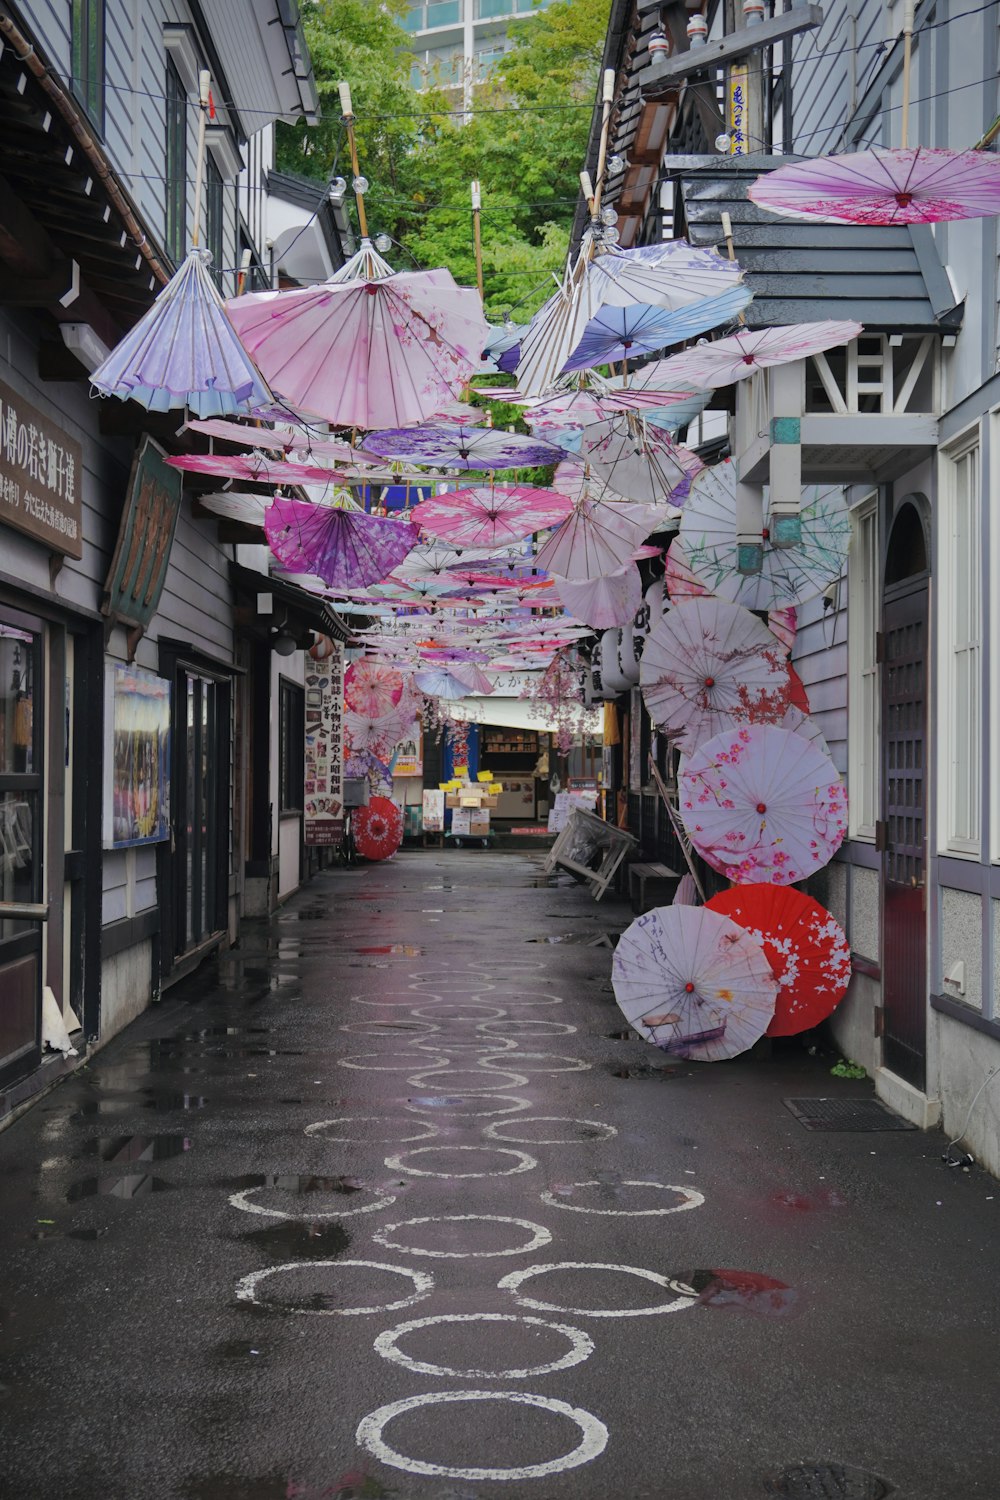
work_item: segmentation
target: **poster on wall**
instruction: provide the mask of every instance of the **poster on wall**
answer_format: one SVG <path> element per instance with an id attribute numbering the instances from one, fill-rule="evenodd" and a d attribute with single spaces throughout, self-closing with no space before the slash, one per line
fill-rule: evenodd
<path id="1" fill-rule="evenodd" d="M 152 672 L 115 662 L 106 678 L 107 701 L 105 723 L 110 727 L 111 747 L 105 759 L 104 846 L 110 848 L 126 848 L 166 841 L 170 832 L 170 725 L 171 683 Z"/>
<path id="2" fill-rule="evenodd" d="M 344 654 L 342 645 L 324 637 L 306 657 L 305 688 L 304 781 L 305 845 L 328 846 L 340 844 L 344 829 L 343 771 L 343 700 Z"/>
<path id="3" fill-rule="evenodd" d="M 403 738 L 396 746 L 394 751 L 393 772 L 394 777 L 421 777 L 423 773 L 422 746 L 422 733 L 420 720 L 415 720 Z"/>
<path id="4" fill-rule="evenodd" d="M 445 803 L 445 794 L 443 790 L 424 788 L 422 795 L 422 823 L 423 831 L 429 833 L 439 833 L 443 831 L 444 825 Z"/>

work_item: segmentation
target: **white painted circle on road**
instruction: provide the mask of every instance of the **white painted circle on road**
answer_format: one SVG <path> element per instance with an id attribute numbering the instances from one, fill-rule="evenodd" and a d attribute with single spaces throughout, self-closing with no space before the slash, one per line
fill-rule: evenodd
<path id="1" fill-rule="evenodd" d="M 416 1017 L 441 1021 L 477 1022 L 485 1020 L 503 1018 L 507 1013 L 505 1009 L 487 1004 L 479 1004 L 472 1001 L 467 1002 L 442 1000 L 437 1004 L 442 1008 L 432 1008 L 434 1002 L 413 1008 L 410 1013 Z M 446 1014 L 444 1010 L 446 1006 L 461 1012 L 460 1014 Z M 471 1015 L 467 1013 L 471 1010 L 478 1013 Z M 485 1016 L 482 1012 L 490 1012 Z"/>
<path id="2" fill-rule="evenodd" d="M 411 1032 L 423 1035 L 438 1032 L 441 1028 L 428 1020 L 402 1019 L 389 1021 L 365 1020 L 341 1025 L 339 1029 L 352 1034 L 374 1037 L 388 1037 L 392 1040 L 403 1040 L 399 1033 Z"/>
<path id="3" fill-rule="evenodd" d="M 460 1145 L 454 1146 L 420 1147 L 385 1158 L 385 1164 L 390 1170 L 402 1172 L 410 1176 L 422 1176 L 452 1180 L 510 1176 L 536 1169 L 539 1163 L 526 1152 L 500 1147 Z M 516 1159 L 516 1164 L 500 1170 L 460 1172 L 436 1171 L 430 1168 L 413 1166 L 410 1159 L 431 1154 L 438 1155 L 442 1153 L 472 1152 Z"/>
<path id="4" fill-rule="evenodd" d="M 498 1289 L 512 1291 L 518 1304 L 535 1309 L 586 1317 L 615 1318 L 649 1316 L 675 1312 L 693 1305 L 698 1299 L 693 1289 L 651 1270 L 614 1263 L 596 1263 L 566 1261 L 532 1266 L 511 1272 L 498 1282 Z M 562 1306 L 524 1295 L 519 1290 L 524 1282 L 537 1276 L 553 1272 L 591 1270 L 608 1272 L 637 1277 L 675 1293 L 669 1302 L 631 1309 L 584 1309 Z"/>
<path id="5" fill-rule="evenodd" d="M 238 1300 L 275 1310 L 317 1316 L 356 1316 L 383 1313 L 402 1309 L 424 1299 L 434 1290 L 434 1280 L 430 1273 L 416 1270 L 409 1267 L 358 1259 L 319 1261 L 295 1261 L 265 1268 L 250 1273 L 237 1282 L 236 1295 Z M 260 1283 L 269 1277 L 282 1273 L 317 1270 L 327 1268 L 339 1269 L 345 1267 L 361 1267 L 390 1272 L 411 1279 L 415 1290 L 404 1298 L 373 1306 L 338 1308 L 283 1308 L 281 1304 L 264 1302 L 257 1294 Z"/>
<path id="6" fill-rule="evenodd" d="M 421 1217 L 384 1225 L 373 1233 L 373 1240 L 384 1247 L 414 1255 L 435 1258 L 493 1258 L 532 1253 L 550 1243 L 553 1235 L 545 1227 L 524 1219 L 494 1215 L 469 1214 Z M 530 1236 L 528 1243 L 509 1249 L 482 1251 L 454 1251 L 427 1249 L 405 1245 L 389 1237 L 397 1231 L 428 1224 L 474 1224 L 512 1225 L 527 1230 Z"/>
<path id="7" fill-rule="evenodd" d="M 356 1431 L 356 1442 L 382 1463 L 414 1473 L 446 1478 L 517 1481 L 544 1477 L 578 1467 L 595 1459 L 605 1450 L 609 1433 L 604 1424 L 589 1412 L 553 1398 L 517 1391 L 459 1390 L 416 1395 L 383 1406 L 363 1418 Z M 518 1467 L 459 1467 L 436 1464 L 408 1457 L 388 1445 L 383 1438 L 384 1427 L 396 1416 L 431 1405 L 494 1401 L 534 1407 L 566 1417 L 577 1425 L 582 1435 L 578 1446 L 565 1455 L 548 1462 Z"/>
<path id="8" fill-rule="evenodd" d="M 509 995 L 497 988 L 492 998 L 503 1003 L 504 1007 L 525 1006 L 537 1007 L 557 1005 L 564 1003 L 564 997 L 556 995 L 552 992 L 538 991 L 525 991 L 518 988 L 505 986 L 504 990 L 511 987 L 515 991 Z M 479 991 L 471 991 L 470 998 L 474 1000 L 478 998 Z"/>
<path id="9" fill-rule="evenodd" d="M 435 1315 L 406 1322 L 381 1333 L 374 1342 L 374 1348 L 381 1357 L 416 1373 L 463 1379 L 524 1379 L 556 1372 L 584 1362 L 594 1350 L 593 1341 L 585 1331 L 531 1316 L 496 1313 Z M 446 1324 L 462 1324 L 511 1323 L 555 1331 L 566 1338 L 570 1347 L 560 1359 L 529 1367 L 501 1369 L 459 1369 L 416 1359 L 404 1353 L 398 1346 L 399 1340 L 416 1331 Z"/>
<path id="10" fill-rule="evenodd" d="M 498 1054 L 505 1060 L 511 1061 L 529 1073 L 563 1073 L 592 1070 L 592 1064 L 582 1059 L 566 1055 L 516 1051 Z M 492 1065 L 487 1057 L 478 1065 L 485 1070 L 493 1071 Z M 538 1061 L 542 1062 L 544 1066 L 527 1067 L 523 1065 Z M 562 1064 L 562 1066 L 553 1066 L 553 1064 Z"/>
<path id="11" fill-rule="evenodd" d="M 503 1020 L 479 1022 L 476 1028 L 482 1035 L 499 1039 L 507 1039 L 509 1033 L 510 1037 L 543 1035 L 566 1035 L 576 1033 L 579 1028 L 568 1023 L 531 1017 L 513 1017 Z"/>
<path id="12" fill-rule="evenodd" d="M 550 1190 L 540 1194 L 543 1201 L 552 1206 L 568 1211 L 600 1216 L 625 1217 L 662 1216 L 695 1208 L 705 1203 L 704 1195 L 693 1188 L 663 1184 L 651 1181 L 624 1180 L 616 1184 L 603 1184 L 595 1180 L 569 1184 L 571 1189 L 586 1189 L 607 1186 L 657 1190 L 679 1195 L 681 1201 L 670 1205 L 643 1209 L 611 1209 L 595 1208 L 568 1203 L 562 1200 L 558 1194 Z"/>
<path id="13" fill-rule="evenodd" d="M 411 1045 L 413 1050 L 446 1054 L 461 1052 L 489 1053 L 515 1050 L 518 1045 L 516 1039 L 490 1038 L 481 1036 L 476 1039 L 449 1040 L 446 1034 L 437 1029 L 440 1034 L 434 1042 L 415 1041 Z"/>
<path id="14" fill-rule="evenodd" d="M 351 1055 L 347 1057 L 337 1059 L 337 1065 L 349 1069 L 361 1071 L 372 1071 L 405 1072 L 408 1068 L 412 1068 L 414 1061 L 412 1054 L 396 1053 L 367 1053 Z M 363 1059 L 380 1057 L 401 1058 L 402 1062 L 384 1063 L 368 1062 Z"/>
<path id="15" fill-rule="evenodd" d="M 497 1116 L 508 1116 L 523 1112 L 531 1107 L 530 1101 L 498 1093 L 492 1094 L 443 1096 L 448 1102 L 444 1104 L 409 1101 L 404 1106 L 408 1111 L 420 1114 L 429 1114 L 446 1116 L 452 1114 L 459 1118 L 483 1118 Z M 454 1107 L 457 1105 L 478 1104 L 497 1099 L 504 1100 L 508 1107 L 500 1109 L 481 1109 L 473 1110 Z"/>
<path id="16" fill-rule="evenodd" d="M 396 1196 L 379 1189 L 360 1189 L 375 1193 L 374 1201 L 357 1207 L 340 1209 L 329 1212 L 319 1212 L 312 1210 L 294 1213 L 268 1208 L 256 1202 L 250 1201 L 251 1195 L 267 1190 L 262 1186 L 242 1190 L 230 1196 L 228 1200 L 231 1206 L 251 1214 L 289 1220 L 304 1220 L 337 1219 L 382 1210 L 396 1201 Z"/>
<path id="17" fill-rule="evenodd" d="M 486 1138 L 535 1145 L 560 1145 L 583 1144 L 590 1140 L 614 1138 L 618 1133 L 616 1128 L 603 1122 L 567 1117 L 556 1117 L 524 1116 L 508 1124 L 501 1120 L 483 1128 Z M 513 1133 L 530 1124 L 550 1125 L 561 1124 L 585 1128 L 585 1134 L 570 1135 L 550 1133 L 537 1137 Z"/>
<path id="18" fill-rule="evenodd" d="M 417 979 L 407 987 L 414 993 L 425 993 L 429 987 L 436 992 L 445 992 L 460 991 L 467 994 L 474 989 L 484 992 L 492 991 L 496 987 L 487 976 L 449 976 L 434 978 Z"/>
<path id="19" fill-rule="evenodd" d="M 377 1134 L 342 1134 L 330 1128 L 338 1126 L 352 1126 L 368 1123 L 389 1125 L 395 1123 L 385 1117 L 337 1117 L 319 1121 L 305 1127 L 304 1132 L 307 1136 L 320 1138 L 336 1142 L 383 1144 L 403 1144 L 432 1138 L 441 1132 L 430 1122 L 419 1122 L 425 1133 L 421 1135 L 401 1135 L 394 1133 L 380 1138 Z M 401 1125 L 415 1122 L 401 1122 L 394 1122 Z"/>
<path id="20" fill-rule="evenodd" d="M 488 1095 L 502 1089 L 526 1086 L 529 1081 L 527 1075 L 493 1068 L 488 1073 L 477 1068 L 455 1069 L 443 1066 L 435 1069 L 425 1069 L 407 1078 L 407 1083 L 415 1087 L 442 1086 L 443 1091 L 457 1095 Z M 459 1086 L 453 1082 L 457 1078 L 481 1080 L 482 1087 Z M 505 1084 L 501 1082 L 504 1077 L 509 1081 Z"/>

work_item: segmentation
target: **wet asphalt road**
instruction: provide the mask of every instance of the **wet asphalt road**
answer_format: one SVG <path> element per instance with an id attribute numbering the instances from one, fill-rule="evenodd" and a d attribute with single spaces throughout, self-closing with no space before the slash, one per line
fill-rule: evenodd
<path id="1" fill-rule="evenodd" d="M 667 1067 L 663 1056 L 626 1037 L 610 991 L 610 948 L 530 940 L 621 929 L 629 913 L 572 885 L 545 885 L 533 858 L 475 851 L 404 853 L 389 864 L 321 875 L 271 922 L 119 1037 L 89 1066 L 1 1135 L 0 1494 L 35 1500 L 313 1500 L 322 1497 L 752 1500 L 774 1494 L 931 1500 L 995 1495 L 1000 1487 L 997 1255 L 1000 1187 L 984 1174 L 945 1170 L 939 1135 L 807 1133 L 782 1105 L 782 1097 L 865 1094 L 798 1049 L 727 1065 Z"/>

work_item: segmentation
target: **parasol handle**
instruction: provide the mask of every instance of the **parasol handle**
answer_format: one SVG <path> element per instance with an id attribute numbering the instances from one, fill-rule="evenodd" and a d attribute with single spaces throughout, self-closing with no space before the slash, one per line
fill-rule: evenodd
<path id="1" fill-rule="evenodd" d="M 911 69 L 912 37 L 914 21 L 915 0 L 905 0 L 904 8 L 903 31 L 902 109 L 901 114 L 901 148 L 906 149 L 908 145 L 910 93 L 911 89 Z"/>
<path id="2" fill-rule="evenodd" d="M 353 109 L 349 84 L 342 80 L 339 84 L 339 92 L 343 118 L 346 126 L 352 166 L 353 177 L 356 179 L 360 176 L 359 161 L 355 134 Z M 355 194 L 361 238 L 368 239 L 367 217 L 364 203 L 364 196 L 355 190 Z"/>
<path id="3" fill-rule="evenodd" d="M 484 291 L 481 228 L 481 193 L 479 180 L 473 180 L 470 185 L 473 220 L 473 235 L 477 285 L 481 302 L 484 302 Z"/>
<path id="4" fill-rule="evenodd" d="M 200 240 L 200 218 L 203 190 L 206 148 L 206 134 L 211 80 L 208 70 L 202 70 L 199 75 L 199 118 L 196 169 L 193 230 L 191 238 L 191 248 L 197 248 Z"/>
<path id="5" fill-rule="evenodd" d="M 597 166 L 597 175 L 596 187 L 593 198 L 592 215 L 597 216 L 600 210 L 604 181 L 611 113 L 614 97 L 616 75 L 614 69 L 606 69 L 603 74 L 602 85 L 602 98 L 603 102 L 602 125 Z"/>
<path id="6" fill-rule="evenodd" d="M 241 257 L 240 267 L 237 279 L 236 294 L 238 298 L 243 295 L 245 290 L 252 257 L 252 251 L 248 248 L 243 250 Z"/>
<path id="7" fill-rule="evenodd" d="M 731 217 L 728 212 L 723 211 L 721 218 L 721 223 L 727 247 L 728 259 L 732 262 L 736 261 Z M 746 314 L 743 310 L 738 316 L 739 324 L 746 324 Z"/>

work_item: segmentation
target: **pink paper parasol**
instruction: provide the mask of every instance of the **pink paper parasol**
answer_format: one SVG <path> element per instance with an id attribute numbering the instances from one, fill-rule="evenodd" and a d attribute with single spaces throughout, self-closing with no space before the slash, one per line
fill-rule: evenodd
<path id="1" fill-rule="evenodd" d="M 544 570 L 574 581 L 591 580 L 621 571 L 632 560 L 635 549 L 641 545 L 649 530 L 648 521 L 638 521 L 629 513 L 636 508 L 599 502 L 585 498 L 572 509 L 571 515 L 539 551 L 536 557 L 537 565 Z"/>
<path id="2" fill-rule="evenodd" d="M 745 329 L 715 341 L 698 345 L 660 362 L 661 377 L 673 386 L 690 385 L 702 388 L 716 388 L 750 377 L 759 369 L 791 362 L 849 342 L 863 332 L 862 324 L 846 321 L 818 321 L 761 329 Z"/>
<path id="3" fill-rule="evenodd" d="M 374 517 L 363 513 L 318 506 L 300 501 L 278 498 L 268 509 L 265 519 L 265 530 L 271 550 L 284 565 L 294 570 L 315 573 L 330 587 L 352 588 L 369 586 L 385 578 L 418 542 L 418 530 L 407 522 Z"/>
<path id="4" fill-rule="evenodd" d="M 664 581 L 671 603 L 676 604 L 686 599 L 706 597 L 711 591 L 690 568 L 682 536 L 675 536 L 666 555 L 664 574 Z M 778 641 L 790 652 L 795 641 L 797 630 L 797 613 L 794 606 L 781 606 L 769 612 L 767 622 L 769 628 Z M 745 599 L 739 598 L 736 602 L 745 603 Z"/>
<path id="5" fill-rule="evenodd" d="M 468 668 L 456 666 L 437 665 L 414 673 L 414 681 L 419 690 L 431 697 L 436 697 L 448 700 L 458 700 L 477 690 L 472 687 Z"/>
<path id="6" fill-rule="evenodd" d="M 672 443 L 665 433 L 648 426 L 637 417 L 625 415 L 584 429 L 581 439 L 581 456 L 590 466 L 591 472 L 616 493 L 636 501 L 665 502 L 680 506 L 686 497 L 692 480 L 704 467 L 700 458 L 689 449 Z"/>
<path id="7" fill-rule="evenodd" d="M 443 538 L 455 547 L 495 548 L 522 540 L 537 531 L 547 529 L 565 519 L 572 509 L 572 504 L 567 498 L 551 490 L 525 487 L 484 487 L 447 492 L 421 502 L 412 513 L 417 526 L 432 535 Z"/>
<path id="8" fill-rule="evenodd" d="M 574 581 L 556 577 L 554 582 L 556 595 L 572 617 L 597 629 L 602 629 L 629 624 L 642 605 L 642 584 L 637 568 L 630 563 L 618 573 L 587 581 Z"/>
<path id="9" fill-rule="evenodd" d="M 355 463 L 360 456 L 347 441 L 330 439 L 320 432 L 312 433 L 307 425 L 295 426 L 284 424 L 272 427 L 251 426 L 232 420 L 216 418 L 203 420 L 193 419 L 186 424 L 186 428 L 213 439 L 241 445 L 250 448 L 282 453 L 295 451 L 300 462 L 304 457 L 330 460 L 342 463 Z"/>
<path id="10" fill-rule="evenodd" d="M 353 752 L 368 751 L 383 761 L 388 761 L 397 743 L 405 736 L 413 721 L 413 715 L 408 705 L 399 704 L 375 716 L 348 709 L 344 716 L 344 731 L 347 748 Z"/>
<path id="11" fill-rule="evenodd" d="M 639 671 L 642 695 L 653 722 L 686 751 L 740 724 L 778 723 L 784 716 L 790 702 L 790 680 L 786 654 L 769 630 L 747 610 L 712 598 L 690 600 L 670 610 L 656 622 L 645 643 Z"/>
<path id="12" fill-rule="evenodd" d="M 446 402 L 456 398 L 479 363 L 488 332 L 477 292 L 459 287 L 447 271 L 435 270 L 332 282 L 313 288 L 251 294 L 230 301 L 226 307 L 240 337 L 282 396 L 338 425 L 368 429 L 403 426 L 427 419 Z"/>
<path id="13" fill-rule="evenodd" d="M 404 692 L 404 680 L 402 674 L 393 668 L 375 661 L 361 659 L 351 663 L 347 668 L 344 677 L 344 697 L 347 708 L 356 712 L 374 717 L 392 710 L 399 704 Z"/>
<path id="14" fill-rule="evenodd" d="M 538 439 L 500 429 L 447 424 L 438 426 L 428 425 L 411 429 L 396 429 L 372 433 L 364 440 L 367 452 L 391 460 L 406 460 L 417 465 L 476 470 L 488 470 L 554 464 L 564 456 L 562 449 Z"/>
<path id="15" fill-rule="evenodd" d="M 165 460 L 169 465 L 187 472 L 277 486 L 288 485 L 323 485 L 343 480 L 344 475 L 331 469 L 285 460 L 277 461 L 266 458 L 261 452 L 244 455 L 228 455 L 212 454 L 171 456 Z"/>
<path id="16" fill-rule="evenodd" d="M 710 865 L 737 883 L 793 884 L 827 863 L 843 841 L 847 828 L 847 800 L 840 778 L 831 760 L 795 732 L 771 726 L 754 726 L 719 735 L 694 751 L 681 773 L 679 812 L 693 843 Z"/>
<path id="17" fill-rule="evenodd" d="M 730 919 L 704 907 L 677 905 L 655 909 L 640 917 L 622 934 L 614 955 L 612 978 L 616 1001 L 629 1023 L 664 1052 L 690 1060 L 713 1061 L 731 1058 L 748 1049 L 763 1035 L 773 1016 L 778 985 L 761 943 Z"/>
<path id="18" fill-rule="evenodd" d="M 759 177 L 748 191 L 749 198 L 763 208 L 790 218 L 852 224 L 890 225 L 940 222 L 994 216 L 1000 211 L 1000 160 L 992 153 L 973 149 L 962 151 L 926 147 L 900 148 L 882 151 L 876 149 L 791 163 Z"/>

